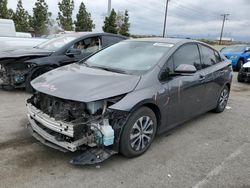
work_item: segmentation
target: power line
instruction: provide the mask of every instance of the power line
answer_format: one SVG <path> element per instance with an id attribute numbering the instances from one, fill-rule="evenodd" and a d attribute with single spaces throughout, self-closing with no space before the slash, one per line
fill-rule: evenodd
<path id="1" fill-rule="evenodd" d="M 222 25 L 220 39 L 219 44 L 221 44 L 223 33 L 225 21 L 229 19 L 226 18 L 231 14 L 224 14 L 220 15 L 223 16 L 223 20 Z"/>
<path id="2" fill-rule="evenodd" d="M 200 14 L 204 15 L 204 14 L 212 16 L 220 14 L 218 13 L 220 12 L 216 12 L 212 10 L 204 9 L 203 7 L 195 5 L 191 3 L 187 3 L 183 4 L 183 3 L 177 0 L 178 1 L 174 1 L 171 3 L 175 3 L 174 4 L 184 8 L 188 10 L 193 11 Z"/>
<path id="3" fill-rule="evenodd" d="M 167 8 L 167 16 L 166 15 L 166 9 L 165 11 L 163 34 L 165 37 L 166 35 L 167 21 L 168 19 L 166 18 L 170 16 L 172 16 L 178 18 L 179 18 L 183 17 L 192 19 L 198 21 L 202 22 L 213 21 L 217 21 L 219 17 L 220 16 L 216 16 L 215 12 L 208 11 L 201 7 L 191 5 L 193 6 L 191 7 L 186 5 L 183 5 L 175 1 L 168 0 L 168 9 L 166 5 L 167 4 L 164 4 L 165 8 Z M 140 10 L 146 9 L 147 10 L 151 11 L 151 15 L 152 13 L 158 16 L 161 16 L 158 14 L 164 14 L 164 11 L 161 9 L 154 6 L 149 6 L 149 4 L 144 4 L 139 2 L 141 1 L 134 2 L 130 0 L 124 0 L 131 4 L 132 2 L 134 6 L 137 7 L 135 10 L 137 10 L 137 8 L 140 8 Z M 161 8 L 163 5 L 163 3 L 164 2 L 159 2 L 159 5 L 162 5 Z M 173 3 L 174 6 L 169 6 Z M 140 20 L 140 24 L 142 21 L 144 20 Z M 165 22 L 165 17 L 166 19 L 166 25 Z M 195 8 L 192 7 L 197 7 L 197 9 Z M 134 25 L 138 25 L 138 22 L 137 24 Z M 165 27 L 165 32 L 164 30 Z"/>

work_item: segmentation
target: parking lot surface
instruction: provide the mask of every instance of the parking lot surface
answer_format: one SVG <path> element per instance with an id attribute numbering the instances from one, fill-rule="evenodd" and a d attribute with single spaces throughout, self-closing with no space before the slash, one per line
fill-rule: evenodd
<path id="1" fill-rule="evenodd" d="M 172 187 L 177 188 L 192 187 L 196 188 L 227 187 L 246 188 L 250 187 L 250 84 L 243 84 L 237 83 L 235 73 L 228 106 L 224 113 L 216 114 L 209 112 L 182 125 L 170 132 L 157 137 L 149 150 L 142 156 L 132 159 L 128 159 L 118 155 L 114 156 L 110 159 L 99 165 L 87 166 L 73 166 L 69 164 L 69 160 L 76 154 L 72 153 L 62 153 L 43 145 L 30 136 L 26 129 L 27 120 L 26 115 L 25 100 L 30 96 L 23 91 L 0 91 L 0 187 L 93 187 Z"/>

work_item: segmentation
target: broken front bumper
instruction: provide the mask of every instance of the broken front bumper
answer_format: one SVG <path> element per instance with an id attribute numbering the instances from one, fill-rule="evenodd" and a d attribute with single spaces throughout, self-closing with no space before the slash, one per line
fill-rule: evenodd
<path id="1" fill-rule="evenodd" d="M 73 125 L 62 122 L 56 121 L 52 118 L 51 118 L 46 114 L 41 111 L 30 104 L 27 104 L 28 116 L 29 123 L 28 128 L 32 131 L 32 135 L 40 141 L 45 144 L 54 148 L 61 150 L 66 150 L 74 152 L 75 151 L 79 149 L 79 147 L 87 143 L 87 137 L 84 137 L 72 142 L 59 140 L 57 139 L 58 135 L 58 134 L 67 136 L 73 138 L 74 136 L 74 127 Z M 59 147 L 53 147 L 53 145 L 57 146 Z"/>

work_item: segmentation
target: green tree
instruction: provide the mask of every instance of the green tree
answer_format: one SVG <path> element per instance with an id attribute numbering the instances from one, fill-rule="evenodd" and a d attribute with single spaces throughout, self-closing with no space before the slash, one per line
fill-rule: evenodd
<path id="1" fill-rule="evenodd" d="M 22 0 L 18 0 L 16 11 L 13 16 L 13 20 L 15 23 L 16 31 L 21 32 L 28 32 L 30 29 L 29 20 L 29 16 L 28 12 L 24 9 L 22 4 Z"/>
<path id="2" fill-rule="evenodd" d="M 14 13 L 13 9 L 8 9 L 8 17 L 9 19 L 13 19 L 15 13 Z"/>
<path id="3" fill-rule="evenodd" d="M 123 23 L 122 23 L 120 28 L 119 29 L 119 34 L 126 36 L 129 36 L 130 35 L 129 32 L 130 25 L 129 20 L 129 15 L 127 10 L 126 9 L 123 21 Z"/>
<path id="4" fill-rule="evenodd" d="M 31 22 L 32 25 L 31 26 L 33 27 L 35 34 L 41 35 L 47 33 L 47 25 L 49 21 L 49 16 L 52 14 L 48 12 L 48 6 L 44 0 L 37 0 L 33 9 L 33 16 Z"/>
<path id="5" fill-rule="evenodd" d="M 73 30 L 73 24 L 72 15 L 74 8 L 74 1 L 68 0 L 62 0 L 62 1 L 58 3 L 59 11 L 61 12 L 58 12 L 58 16 L 57 20 L 58 20 L 60 25 L 64 30 L 68 30 L 69 31 Z"/>
<path id="6" fill-rule="evenodd" d="M 118 11 L 116 17 L 116 23 L 118 30 L 118 34 L 119 32 L 121 27 L 122 27 L 124 20 L 124 13 L 122 11 Z"/>
<path id="7" fill-rule="evenodd" d="M 6 0 L 1 0 L 0 3 L 0 18 L 7 19 L 9 18 L 9 14 L 7 6 L 8 1 Z"/>
<path id="8" fill-rule="evenodd" d="M 105 17 L 105 19 L 103 29 L 104 32 L 112 33 L 117 34 L 118 32 L 116 21 L 116 17 L 117 15 L 114 9 L 112 9 L 112 10 L 109 17 Z"/>
<path id="9" fill-rule="evenodd" d="M 93 23 L 93 20 L 91 18 L 91 14 L 86 11 L 86 8 L 83 2 L 80 5 L 78 13 L 76 16 L 76 21 L 74 22 L 75 26 L 75 31 L 79 32 L 80 31 L 93 31 L 91 30 L 95 28 L 95 26 Z"/>

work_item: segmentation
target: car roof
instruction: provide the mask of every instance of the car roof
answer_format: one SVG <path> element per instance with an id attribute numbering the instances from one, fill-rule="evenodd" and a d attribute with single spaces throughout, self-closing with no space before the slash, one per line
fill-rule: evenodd
<path id="1" fill-rule="evenodd" d="M 123 38 L 128 38 L 126 37 L 121 35 L 108 33 L 102 32 L 72 32 L 68 33 L 64 33 L 59 36 L 70 36 L 77 37 L 81 37 L 89 35 L 104 35 L 115 36 Z"/>
<path id="2" fill-rule="evenodd" d="M 145 38 L 131 39 L 126 41 L 134 41 L 149 42 L 163 43 L 167 43 L 176 44 L 182 42 L 180 43 L 191 42 L 199 42 L 194 40 L 189 39 L 173 38 L 163 38 L 157 37 L 154 37 L 150 38 Z"/>
<path id="3" fill-rule="evenodd" d="M 226 47 L 237 46 L 250 46 L 246 44 L 233 44 L 235 45 L 230 45 Z"/>

